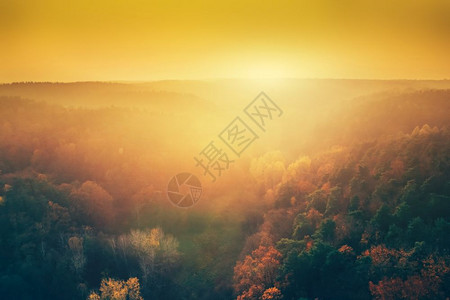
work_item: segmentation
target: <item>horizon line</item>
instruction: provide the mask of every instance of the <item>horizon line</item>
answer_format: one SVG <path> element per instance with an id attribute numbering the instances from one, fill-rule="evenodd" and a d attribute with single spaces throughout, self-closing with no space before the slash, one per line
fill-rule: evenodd
<path id="1" fill-rule="evenodd" d="M 215 78 L 214 77 L 210 78 L 186 79 L 175 78 L 169 79 L 140 80 L 85 80 L 63 81 L 20 81 L 0 82 L 0 85 L 17 84 L 25 84 L 58 83 L 62 84 L 85 83 L 124 83 L 122 84 L 131 83 L 153 83 L 160 82 L 183 81 L 191 81 L 195 82 L 210 81 L 223 81 L 228 80 L 249 81 L 292 80 L 330 80 L 359 81 L 449 81 L 450 78 L 443 78 L 439 79 L 431 78 L 389 78 L 385 79 L 377 78 L 333 78 L 323 77 L 319 78 L 307 77 L 284 77 L 262 78 L 250 78 L 228 77 L 219 77 Z"/>

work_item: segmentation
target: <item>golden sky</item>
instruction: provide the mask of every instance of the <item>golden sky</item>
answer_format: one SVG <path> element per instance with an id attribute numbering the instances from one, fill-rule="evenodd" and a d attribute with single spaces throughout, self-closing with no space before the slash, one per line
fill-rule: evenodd
<path id="1" fill-rule="evenodd" d="M 450 78 L 450 0 L 367 0 L 233 1 L 153 1 L 149 0 L 67 1 L 38 1 L 0 0 L 0 82 L 25 81 L 141 80 L 270 77 L 329 78 L 432 79 Z"/>

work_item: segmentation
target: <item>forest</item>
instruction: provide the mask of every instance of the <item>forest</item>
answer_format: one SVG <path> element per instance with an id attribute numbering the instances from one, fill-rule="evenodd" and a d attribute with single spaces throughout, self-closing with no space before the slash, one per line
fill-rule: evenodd
<path id="1" fill-rule="evenodd" d="M 163 81 L 144 83 L 81 82 L 77 83 L 17 83 L 0 85 L 0 299 L 7 299 L 286 299 L 449 299 L 450 292 L 450 81 L 314 80 L 292 80 L 262 84 L 258 82 L 239 80 L 189 81 Z M 266 132 L 258 131 L 259 139 L 215 182 L 211 182 L 195 165 L 193 157 L 257 96 L 262 89 L 283 109 L 284 115 L 270 123 Z M 172 176 L 184 170 L 197 174 L 203 185 L 203 195 L 196 205 L 186 209 L 175 207 L 167 198 L 167 183 Z"/>

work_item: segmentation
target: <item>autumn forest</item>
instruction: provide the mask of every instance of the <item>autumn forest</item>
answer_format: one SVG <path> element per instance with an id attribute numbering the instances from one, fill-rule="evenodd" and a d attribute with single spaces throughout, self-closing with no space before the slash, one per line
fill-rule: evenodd
<path id="1" fill-rule="evenodd" d="M 0 85 L 0 299 L 6 299 L 324 299 L 449 299 L 450 289 L 450 81 L 287 79 L 262 83 L 250 80 L 166 81 L 142 82 L 14 83 Z M 251 126 L 243 110 L 262 90 L 283 112 L 263 129 L 252 127 L 258 138 L 239 155 L 227 151 L 232 163 L 214 180 L 193 160 L 211 140 L 228 151 L 217 135 L 238 115 Z M 178 207 L 170 201 L 167 190 L 169 179 L 181 172 L 193 173 L 202 183 L 201 198 L 192 207 Z"/>

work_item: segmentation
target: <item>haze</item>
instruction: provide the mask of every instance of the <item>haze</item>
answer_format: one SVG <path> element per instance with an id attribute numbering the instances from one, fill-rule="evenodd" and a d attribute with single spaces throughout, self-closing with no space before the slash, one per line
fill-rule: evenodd
<path id="1" fill-rule="evenodd" d="M 0 82 L 29 81 L 85 81 L 231 78 L 272 78 L 276 77 L 402 79 L 441 79 L 450 77 L 450 20 L 450 2 L 445 0 L 345 1 L 322 0 L 318 1 L 101 1 L 19 1 L 1 0 L 0 5 L 0 32 L 2 39 L 0 50 Z"/>

